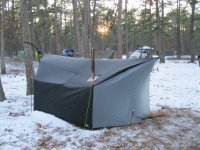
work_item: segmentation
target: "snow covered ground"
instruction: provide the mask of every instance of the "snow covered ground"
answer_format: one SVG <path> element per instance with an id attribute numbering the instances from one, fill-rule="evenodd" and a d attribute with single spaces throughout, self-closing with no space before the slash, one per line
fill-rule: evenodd
<path id="1" fill-rule="evenodd" d="M 157 113 L 152 113 L 151 117 L 144 119 L 141 123 L 128 126 L 101 129 L 92 131 L 81 129 L 73 125 L 55 117 L 49 114 L 37 111 L 31 111 L 32 101 L 31 103 L 32 96 L 26 96 L 26 79 L 24 73 L 25 71 L 23 62 L 6 61 L 7 75 L 1 75 L 4 90 L 7 98 L 4 102 L 0 102 L 0 149 L 5 150 L 27 150 L 44 149 L 83 150 L 120 149 L 125 150 L 148 149 L 173 149 L 177 150 L 190 149 L 200 149 L 200 68 L 197 63 L 189 63 L 189 60 L 175 60 L 167 59 L 165 64 L 156 64 L 151 74 L 150 89 L 151 111 Z"/>

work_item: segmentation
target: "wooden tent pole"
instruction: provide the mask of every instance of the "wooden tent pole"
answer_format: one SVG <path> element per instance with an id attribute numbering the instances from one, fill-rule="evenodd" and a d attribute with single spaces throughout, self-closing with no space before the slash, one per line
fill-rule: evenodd
<path id="1" fill-rule="evenodd" d="M 93 84 L 95 76 L 95 52 L 94 48 L 92 49 L 91 50 L 91 83 Z"/>

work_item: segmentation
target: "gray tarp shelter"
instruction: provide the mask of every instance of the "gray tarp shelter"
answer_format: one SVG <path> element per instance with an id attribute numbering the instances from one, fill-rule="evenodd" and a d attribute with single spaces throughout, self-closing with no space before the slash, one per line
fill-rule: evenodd
<path id="1" fill-rule="evenodd" d="M 135 59 L 119 60 L 115 59 L 109 60 L 103 60 L 97 59 L 95 62 L 95 73 L 96 79 L 93 85 L 89 82 L 90 76 L 90 67 L 91 59 L 75 58 L 53 55 L 45 55 L 41 60 L 34 82 L 34 110 L 37 110 L 52 114 L 62 119 L 74 124 L 91 129 L 105 127 L 128 125 L 139 121 L 149 115 L 150 111 L 149 88 L 150 73 L 154 64 L 157 59 Z"/>
<path id="2" fill-rule="evenodd" d="M 100 50 L 102 51 L 98 50 L 100 51 L 95 51 L 95 58 L 98 59 L 111 59 L 115 58 L 115 54 L 116 50 L 106 50 L 104 51 Z"/>

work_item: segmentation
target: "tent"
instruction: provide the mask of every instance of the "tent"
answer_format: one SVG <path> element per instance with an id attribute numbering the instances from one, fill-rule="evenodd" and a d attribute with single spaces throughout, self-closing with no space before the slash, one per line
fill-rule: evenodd
<path id="1" fill-rule="evenodd" d="M 98 50 L 100 51 L 95 51 L 95 58 L 100 59 L 113 59 L 115 56 L 115 50 L 108 50 L 102 51 Z"/>
<path id="2" fill-rule="evenodd" d="M 37 73 L 34 80 L 34 110 L 37 110 L 52 114 L 62 119 L 74 124 L 91 129 L 105 127 L 128 125 L 139 121 L 148 116 L 150 112 L 149 89 L 149 81 L 152 68 L 157 59 L 126 59 L 128 60 L 112 59 L 103 60 L 97 59 L 95 62 L 95 81 L 91 85 L 90 78 L 90 66 L 91 60 L 83 58 L 76 58 L 53 55 L 45 55 L 41 60 Z"/>
<path id="3" fill-rule="evenodd" d="M 19 50 L 21 51 L 18 51 L 16 58 L 21 61 L 23 61 L 25 59 L 25 55 L 24 50 Z"/>
<path id="4" fill-rule="evenodd" d="M 144 47 L 140 47 L 139 49 L 146 50 L 150 50 L 155 49 L 148 46 L 142 46 Z"/>
<path id="5" fill-rule="evenodd" d="M 151 57 L 152 59 L 153 55 L 157 55 L 158 55 L 158 54 L 157 50 L 151 47 L 147 46 L 142 46 L 144 47 L 140 47 L 139 50 L 141 50 L 146 53 L 146 57 Z"/>

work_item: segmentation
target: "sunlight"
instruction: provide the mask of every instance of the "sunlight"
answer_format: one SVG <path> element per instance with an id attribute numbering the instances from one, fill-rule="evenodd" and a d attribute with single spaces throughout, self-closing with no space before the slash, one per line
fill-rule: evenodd
<path id="1" fill-rule="evenodd" d="M 101 20 L 98 26 L 97 27 L 97 32 L 101 34 L 101 36 L 106 36 L 108 33 L 110 24 L 105 20 Z"/>

